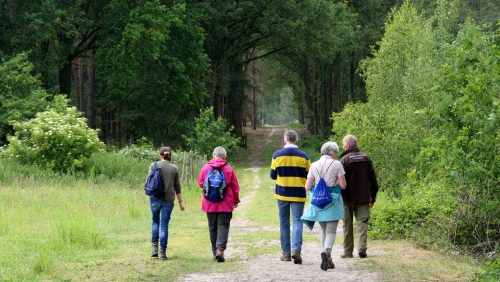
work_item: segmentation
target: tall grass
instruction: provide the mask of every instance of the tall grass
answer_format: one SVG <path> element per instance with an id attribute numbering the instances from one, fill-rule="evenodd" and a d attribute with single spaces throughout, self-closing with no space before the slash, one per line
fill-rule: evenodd
<path id="1" fill-rule="evenodd" d="M 142 188 L 149 164 L 109 154 L 93 158 L 92 169 L 77 175 L 61 175 L 35 166 L 22 166 L 13 161 L 1 160 L 0 173 L 0 281 L 47 280 L 133 280 L 151 277 L 162 280 L 168 280 L 182 273 L 203 269 L 212 263 L 206 216 L 200 211 L 201 201 L 199 189 L 191 186 L 183 187 L 183 195 L 186 211 L 181 213 L 176 205 L 170 225 L 167 255 L 173 260 L 162 263 L 149 258 L 151 221 L 149 199 L 145 196 Z M 190 261 L 188 266 L 181 262 Z"/>

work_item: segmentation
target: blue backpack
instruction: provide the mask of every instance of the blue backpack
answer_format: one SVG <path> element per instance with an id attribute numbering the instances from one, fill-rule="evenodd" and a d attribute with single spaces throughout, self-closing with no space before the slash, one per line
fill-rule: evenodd
<path id="1" fill-rule="evenodd" d="M 206 199 L 212 202 L 219 202 L 223 200 L 227 189 L 227 185 L 224 174 L 220 168 L 212 168 L 208 173 L 203 184 L 203 194 Z"/>
<path id="2" fill-rule="evenodd" d="M 160 170 L 157 165 L 157 163 L 155 160 L 152 173 L 148 175 L 144 188 L 145 192 L 146 195 L 151 196 L 156 198 L 160 198 L 164 197 L 165 193 L 164 189 L 164 185 L 163 181 L 161 177 Z"/>
<path id="3" fill-rule="evenodd" d="M 316 185 L 316 186 L 312 195 L 311 204 L 312 204 L 321 209 L 322 209 L 331 203 L 332 203 L 332 199 L 333 200 L 325 181 L 323 177 L 326 173 L 333 162 L 331 162 L 324 174 L 321 176 L 318 171 L 318 175 L 320 175 L 320 179 Z"/>

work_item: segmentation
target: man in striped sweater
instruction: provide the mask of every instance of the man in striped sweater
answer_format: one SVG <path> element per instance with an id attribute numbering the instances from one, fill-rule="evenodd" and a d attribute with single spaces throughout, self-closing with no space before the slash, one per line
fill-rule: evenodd
<path id="1" fill-rule="evenodd" d="M 292 130 L 287 130 L 284 135 L 285 146 L 274 153 L 272 159 L 270 177 L 276 181 L 275 194 L 278 204 L 280 223 L 280 237 L 282 252 L 280 261 L 289 261 L 293 258 L 295 264 L 302 264 L 301 254 L 302 240 L 302 232 L 303 224 L 300 219 L 303 213 L 304 205 L 306 201 L 306 195 L 305 184 L 310 165 L 310 161 L 309 156 L 296 145 L 298 141 L 298 135 L 296 131 Z M 292 240 L 290 240 L 290 210 L 292 215 Z"/>

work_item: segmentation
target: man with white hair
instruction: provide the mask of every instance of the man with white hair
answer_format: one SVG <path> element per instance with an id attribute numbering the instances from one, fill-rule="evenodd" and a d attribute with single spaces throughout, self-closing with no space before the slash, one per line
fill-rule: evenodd
<path id="1" fill-rule="evenodd" d="M 305 183 L 310 166 L 309 156 L 297 147 L 298 137 L 297 131 L 291 130 L 287 130 L 284 135 L 284 147 L 273 154 L 272 159 L 270 177 L 276 181 L 275 190 L 275 198 L 278 202 L 279 215 L 280 221 L 280 239 L 282 251 L 280 261 L 289 261 L 293 258 L 295 264 L 302 264 L 302 259 L 301 254 L 303 225 L 301 219 L 303 212 L 306 199 Z M 290 234 L 290 210 L 292 215 L 292 234 Z"/>
<path id="2" fill-rule="evenodd" d="M 379 187 L 372 161 L 367 154 L 361 152 L 357 145 L 357 140 L 355 136 L 348 134 L 343 139 L 343 143 L 344 153 L 341 154 L 341 162 L 344 168 L 347 185 L 346 189 L 342 193 L 344 204 L 344 254 L 341 255 L 342 258 L 352 258 L 354 246 L 353 237 L 353 214 L 356 218 L 357 224 L 357 234 L 359 238 L 358 253 L 361 258 L 367 258 L 367 229 L 369 218 L 370 210 L 374 205 Z"/>

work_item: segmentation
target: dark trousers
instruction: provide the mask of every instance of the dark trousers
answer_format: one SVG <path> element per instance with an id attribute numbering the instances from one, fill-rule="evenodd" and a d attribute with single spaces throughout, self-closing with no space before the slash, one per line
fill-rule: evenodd
<path id="1" fill-rule="evenodd" d="M 229 232 L 230 222 L 232 218 L 232 212 L 208 212 L 207 215 L 210 237 L 212 248 L 213 254 L 215 255 L 218 248 L 226 249 L 228 237 Z"/>

